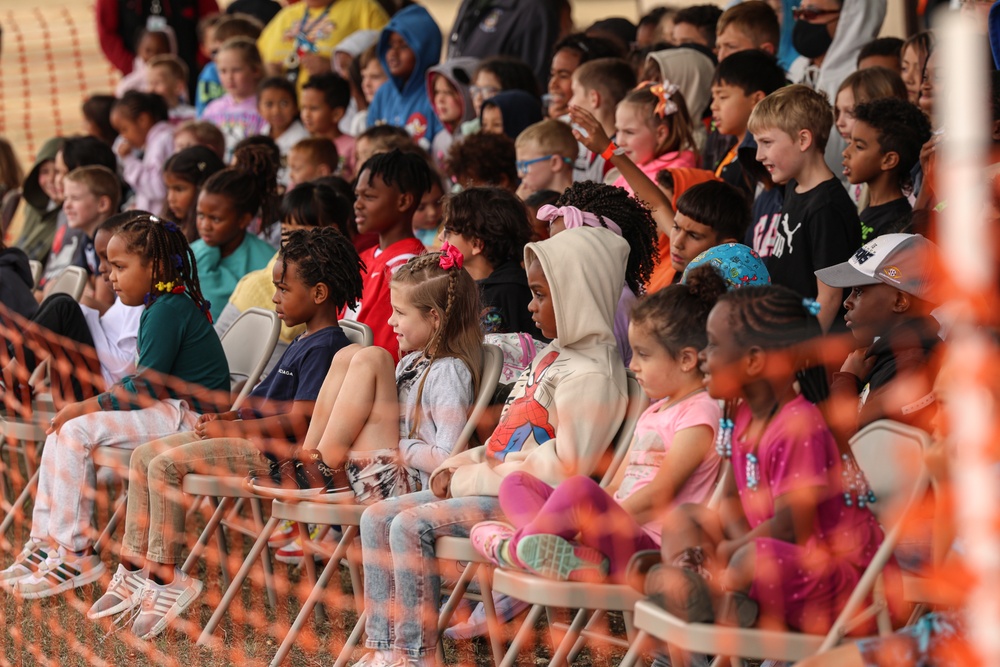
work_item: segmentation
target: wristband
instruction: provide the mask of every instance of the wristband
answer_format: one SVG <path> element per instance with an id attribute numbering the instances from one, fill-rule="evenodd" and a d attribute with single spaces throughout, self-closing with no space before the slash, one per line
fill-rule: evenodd
<path id="1" fill-rule="evenodd" d="M 610 141 L 608 146 L 604 150 L 601 154 L 601 157 L 606 161 L 610 160 L 613 156 L 618 148 L 614 141 Z"/>

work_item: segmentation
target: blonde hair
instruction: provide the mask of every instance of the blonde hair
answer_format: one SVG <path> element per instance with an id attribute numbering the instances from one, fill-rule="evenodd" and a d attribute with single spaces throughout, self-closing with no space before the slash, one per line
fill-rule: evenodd
<path id="1" fill-rule="evenodd" d="M 122 190 L 121 181 L 117 175 L 107 167 L 99 165 L 90 165 L 77 168 L 67 174 L 64 180 L 84 185 L 96 198 L 107 197 L 110 201 L 110 212 L 116 212 L 120 206 Z"/>
<path id="2" fill-rule="evenodd" d="M 646 82 L 630 92 L 620 104 L 630 104 L 642 107 L 647 120 L 647 125 L 655 131 L 660 125 L 666 125 L 668 131 L 665 137 L 656 148 L 654 156 L 658 157 L 669 152 L 676 151 L 689 150 L 697 154 L 697 149 L 693 134 L 692 122 L 684 96 L 680 90 L 675 91 L 669 99 L 678 107 L 674 113 L 666 113 L 662 117 L 656 114 L 655 110 L 661 99 L 651 91 L 653 86 L 658 84 Z"/>
<path id="3" fill-rule="evenodd" d="M 263 78 L 264 68 L 262 59 L 256 44 L 252 39 L 245 37 L 235 37 L 224 41 L 217 52 L 221 53 L 224 51 L 236 51 L 240 53 L 245 63 L 257 71 L 258 79 Z"/>
<path id="4" fill-rule="evenodd" d="M 447 269 L 440 268 L 440 260 L 446 253 L 432 252 L 421 255 L 410 260 L 393 274 L 391 285 L 404 285 L 410 288 L 408 294 L 409 304 L 426 315 L 433 311 L 437 314 L 440 324 L 425 347 L 424 353 L 432 365 L 436 359 L 447 357 L 457 358 L 467 366 L 473 378 L 473 395 L 477 394 L 480 386 L 483 354 L 483 332 L 480 321 L 481 310 L 478 287 L 468 272 L 457 266 Z M 425 371 L 418 388 L 416 403 L 420 407 L 424 383 L 428 375 Z M 421 412 L 418 408 L 410 436 L 419 428 Z"/>
<path id="5" fill-rule="evenodd" d="M 751 0 L 731 7 L 722 14 L 717 22 L 716 31 L 717 35 L 722 33 L 727 28 L 731 26 L 747 37 L 758 48 L 768 42 L 777 49 L 780 42 L 780 26 L 777 15 L 770 5 L 762 0 Z"/>
<path id="6" fill-rule="evenodd" d="M 904 83 L 899 73 L 883 67 L 871 67 L 853 72 L 843 81 L 838 89 L 837 94 L 848 88 L 852 91 L 855 106 L 863 103 L 867 103 L 878 99 L 895 98 L 908 102 L 908 94 Z"/>
<path id="7" fill-rule="evenodd" d="M 820 152 L 824 151 L 833 125 L 833 109 L 825 94 L 814 90 L 802 84 L 797 84 L 778 89 L 759 102 L 753 110 L 748 122 L 748 130 L 755 135 L 768 129 L 778 129 L 793 137 L 803 130 L 808 130 L 812 135 L 814 144 Z"/>
<path id="8" fill-rule="evenodd" d="M 189 133 L 194 136 L 197 144 L 204 146 L 210 149 L 214 152 L 222 159 L 225 153 L 225 137 L 219 128 L 209 121 L 186 121 L 177 127 L 174 134 Z"/>
<path id="9" fill-rule="evenodd" d="M 529 145 L 536 146 L 543 153 L 556 155 L 575 160 L 579 152 L 578 144 L 569 126 L 559 120 L 547 119 L 526 127 L 516 138 L 515 147 L 524 148 Z"/>
<path id="10" fill-rule="evenodd" d="M 146 64 L 147 68 L 161 67 L 169 71 L 174 78 L 187 84 L 189 77 L 189 69 L 186 63 L 176 55 L 170 54 L 165 54 L 152 57 Z"/>

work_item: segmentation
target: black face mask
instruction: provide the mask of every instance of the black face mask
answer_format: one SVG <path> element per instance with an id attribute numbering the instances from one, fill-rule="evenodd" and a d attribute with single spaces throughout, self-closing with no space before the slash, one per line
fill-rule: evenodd
<path id="1" fill-rule="evenodd" d="M 824 55 L 832 44 L 832 39 L 827 30 L 827 24 L 815 24 L 802 20 L 796 20 L 793 27 L 792 42 L 796 51 L 806 58 L 813 59 Z"/>

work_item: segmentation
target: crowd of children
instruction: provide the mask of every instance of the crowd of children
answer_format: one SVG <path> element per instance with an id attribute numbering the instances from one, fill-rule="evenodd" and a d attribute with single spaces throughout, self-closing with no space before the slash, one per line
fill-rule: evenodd
<path id="1" fill-rule="evenodd" d="M 664 563 L 645 580 L 646 591 L 680 617 L 825 632 L 884 539 L 847 442 L 864 425 L 886 417 L 932 431 L 939 361 L 949 317 L 936 271 L 935 215 L 943 206 L 934 169 L 942 122 L 933 108 L 941 65 L 932 32 L 876 41 L 878 1 L 825 0 L 784 13 L 780 3 L 750 0 L 721 11 L 713 5 L 654 10 L 637 25 L 615 18 L 553 40 L 544 95 L 534 66 L 509 55 L 441 59 L 443 35 L 427 9 L 412 3 L 390 15 L 374 0 L 302 0 L 263 21 L 240 12 L 203 19 L 199 34 L 208 64 L 197 73 L 176 55 L 175 34 L 150 28 L 138 38 L 134 67 L 113 96 L 94 94 L 82 107 L 89 136 L 51 139 L 24 177 L 9 145 L 0 141 L 0 327 L 5 333 L 0 388 L 9 412 L 31 396 L 27 377 L 48 357 L 57 413 L 47 426 L 28 543 L 0 575 L 0 586 L 25 598 L 47 597 L 103 579 L 104 592 L 86 615 L 93 620 L 128 612 L 137 637 L 154 638 L 197 600 L 204 584 L 178 565 L 187 528 L 181 482 L 189 472 L 247 476 L 248 488 L 263 496 L 306 499 L 351 490 L 366 508 L 361 523 L 368 666 L 433 663 L 442 580 L 433 539 L 463 535 L 494 564 L 563 580 L 626 582 L 629 559 L 639 550 L 660 549 Z M 245 406 L 229 412 L 229 372 L 220 339 L 242 312 L 254 307 L 275 310 L 283 323 L 274 354 Z M 95 496 L 95 447 L 133 448 L 124 541 L 110 583 L 90 530 Z M 464 451 L 454 449 L 483 380 L 484 339 L 502 347 L 509 395 Z M 623 464 L 607 487 L 592 480 L 626 412 L 628 368 L 648 397 Z M 81 298 L 50 292 L 50 284 L 70 265 L 88 275 Z M 351 345 L 338 323 L 346 318 L 370 327 L 374 346 Z M 992 126 L 1000 121 L 1000 77 L 992 77 Z M 705 505 L 730 464 L 718 511 Z M 477 28 L 489 34 L 501 18 L 496 9 Z M 865 645 L 864 664 L 880 664 L 876 648 Z M 28 260 L 43 264 L 37 285 Z"/>

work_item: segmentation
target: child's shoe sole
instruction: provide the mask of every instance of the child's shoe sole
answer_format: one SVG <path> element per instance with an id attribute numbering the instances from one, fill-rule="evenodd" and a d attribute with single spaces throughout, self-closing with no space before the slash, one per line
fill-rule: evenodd
<path id="1" fill-rule="evenodd" d="M 547 578 L 563 581 L 580 581 L 595 582 L 604 580 L 607 576 L 609 564 L 607 558 L 600 552 L 595 549 L 573 543 L 555 535 L 547 534 L 541 534 L 522 537 L 516 547 L 517 558 L 524 566 L 534 573 Z"/>

